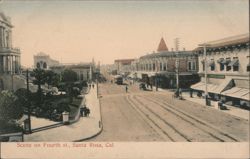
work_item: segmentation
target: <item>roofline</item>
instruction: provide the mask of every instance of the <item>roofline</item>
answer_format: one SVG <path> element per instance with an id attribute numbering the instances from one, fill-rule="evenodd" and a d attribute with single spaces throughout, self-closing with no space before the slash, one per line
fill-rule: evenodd
<path id="1" fill-rule="evenodd" d="M 228 37 L 217 40 L 205 42 L 201 44 L 197 45 L 201 47 L 201 46 L 204 47 L 202 46 L 213 47 L 218 47 L 222 46 L 233 45 L 242 43 L 246 43 L 249 42 L 249 33 L 244 33 L 246 34 L 242 34 Z"/>

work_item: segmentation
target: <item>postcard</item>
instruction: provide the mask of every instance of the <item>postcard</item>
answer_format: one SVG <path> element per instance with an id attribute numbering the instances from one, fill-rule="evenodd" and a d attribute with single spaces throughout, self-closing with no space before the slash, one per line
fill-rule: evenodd
<path id="1" fill-rule="evenodd" d="M 116 1 L 90 0 L 0 0 L 0 158 L 7 159 L 43 159 L 80 159 L 84 158 L 95 159 L 152 159 L 185 158 L 249 158 L 249 121 L 250 99 L 249 79 L 250 67 L 249 42 L 249 0 L 202 0 L 182 0 L 178 1 L 168 0 L 120 0 Z"/>

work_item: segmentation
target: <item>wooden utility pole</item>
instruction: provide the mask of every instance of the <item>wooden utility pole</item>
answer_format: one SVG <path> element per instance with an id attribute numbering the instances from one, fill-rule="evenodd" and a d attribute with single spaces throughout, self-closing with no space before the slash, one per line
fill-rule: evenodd
<path id="1" fill-rule="evenodd" d="M 29 130 L 28 134 L 29 133 L 33 132 L 31 130 L 31 122 L 30 113 L 31 115 L 30 108 L 30 101 L 29 86 L 29 72 L 27 68 L 26 73 L 26 77 L 27 91 L 27 97 L 28 111 L 28 120 L 29 129 L 28 132 Z"/>

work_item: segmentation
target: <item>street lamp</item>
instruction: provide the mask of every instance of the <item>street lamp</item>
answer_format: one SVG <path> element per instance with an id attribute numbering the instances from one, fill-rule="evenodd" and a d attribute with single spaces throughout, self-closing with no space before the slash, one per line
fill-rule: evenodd
<path id="1" fill-rule="evenodd" d="M 207 55 L 206 51 L 207 47 L 211 46 L 210 45 L 205 43 L 200 45 L 199 46 L 203 47 L 205 59 L 204 60 L 205 71 L 204 69 L 205 73 L 204 71 L 205 85 L 205 105 L 209 105 L 208 102 L 208 96 L 207 81 Z"/>

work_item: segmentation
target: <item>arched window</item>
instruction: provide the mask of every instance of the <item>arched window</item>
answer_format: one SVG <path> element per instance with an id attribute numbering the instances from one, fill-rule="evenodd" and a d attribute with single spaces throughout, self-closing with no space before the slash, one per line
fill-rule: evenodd
<path id="1" fill-rule="evenodd" d="M 40 63 L 38 61 L 37 66 L 37 68 L 40 68 Z"/>
<path id="2" fill-rule="evenodd" d="M 45 61 L 43 64 L 43 68 L 46 69 L 47 67 L 47 65 Z"/>

